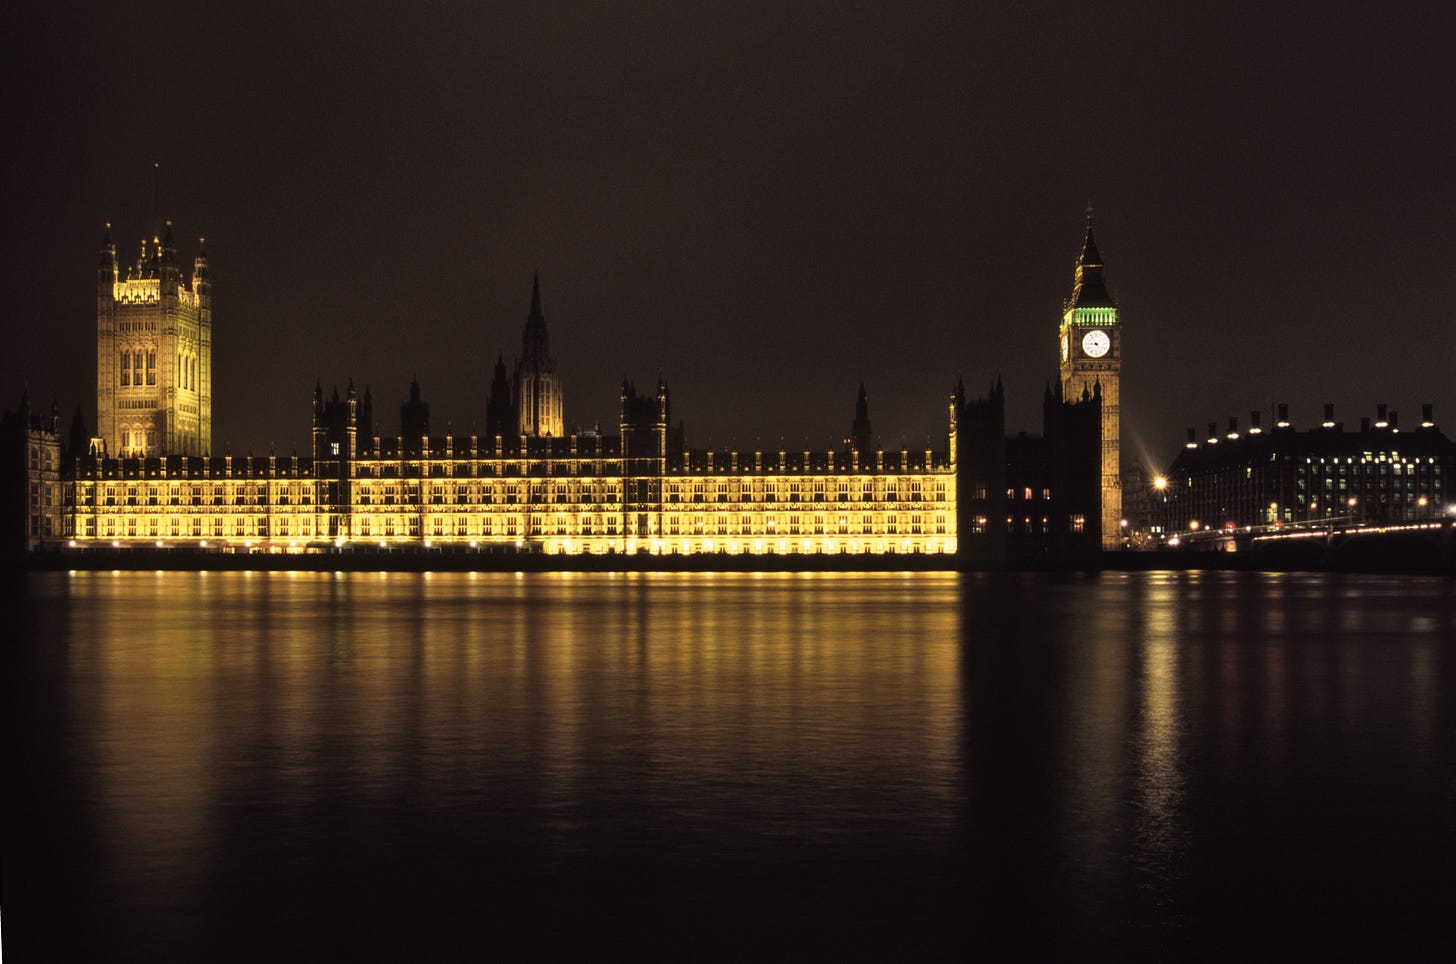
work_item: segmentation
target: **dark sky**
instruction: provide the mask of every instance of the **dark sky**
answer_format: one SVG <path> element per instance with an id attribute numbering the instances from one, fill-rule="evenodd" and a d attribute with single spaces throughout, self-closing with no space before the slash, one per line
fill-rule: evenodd
<path id="1" fill-rule="evenodd" d="M 1000 373 L 1007 387 L 1009 428 L 1039 430 L 1041 388 L 1056 371 L 1056 327 L 1091 199 L 1110 280 L 1124 310 L 1124 449 L 1167 462 L 1190 427 L 1287 400 L 1299 425 L 1315 421 L 1325 400 L 1350 424 L 1386 400 L 1410 427 L 1427 400 L 1446 429 L 1456 428 L 1456 336 L 1449 304 L 1456 273 L 1456 84 L 1440 6 L 1231 3 L 689 3 L 30 4 L 6 31 L 8 347 L 0 356 L 5 407 L 22 391 L 94 414 L 94 263 L 105 220 L 128 261 L 151 224 L 153 160 L 162 162 L 161 208 L 183 238 L 207 235 L 215 298 L 215 439 L 235 451 L 306 448 L 313 381 L 370 383 L 384 433 L 397 432 L 397 404 L 417 372 L 438 432 L 482 426 L 489 367 L 516 352 L 537 267 L 570 423 L 615 428 L 619 379 L 667 377 L 692 445 L 828 446 L 848 430 L 858 381 L 865 380 L 880 443 L 916 447 L 944 431 L 945 395 L 958 373 L 976 393 Z"/>

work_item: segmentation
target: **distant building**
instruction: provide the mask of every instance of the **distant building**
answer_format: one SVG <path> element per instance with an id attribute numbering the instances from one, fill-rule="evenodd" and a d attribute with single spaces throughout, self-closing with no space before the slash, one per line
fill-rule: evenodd
<path id="1" fill-rule="evenodd" d="M 1358 431 L 1348 431 L 1334 418 L 1334 406 L 1326 404 L 1321 425 L 1300 431 L 1289 423 L 1286 405 L 1280 404 L 1273 428 L 1265 430 L 1259 411 L 1251 413 L 1249 427 L 1241 432 L 1237 418 L 1229 418 L 1226 432 L 1211 422 L 1202 439 L 1190 428 L 1185 448 L 1168 472 L 1161 506 L 1169 533 L 1328 521 L 1382 524 L 1438 518 L 1454 500 L 1452 477 L 1456 470 L 1456 445 L 1435 426 L 1431 404 L 1424 405 L 1420 423 L 1408 431 L 1399 428 L 1397 415 L 1378 405 L 1374 419 L 1362 417 Z"/>

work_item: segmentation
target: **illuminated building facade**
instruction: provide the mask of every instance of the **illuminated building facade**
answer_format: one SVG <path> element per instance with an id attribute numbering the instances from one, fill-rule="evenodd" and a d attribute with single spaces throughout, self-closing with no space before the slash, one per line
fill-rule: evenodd
<path id="1" fill-rule="evenodd" d="M 51 498 L 36 501 L 35 539 L 25 546 L 77 549 L 145 546 L 229 552 L 339 552 L 357 548 L 584 554 L 935 555 L 983 566 L 1022 561 L 1084 562 L 1095 556 L 1103 532 L 1105 392 L 1116 385 L 1116 313 L 1102 286 L 1090 224 L 1066 325 L 1112 333 L 1111 379 L 1089 376 L 1109 363 L 1063 366 L 1062 377 L 1045 394 L 1043 435 L 1005 435 L 1004 392 L 998 380 L 985 398 L 970 400 L 959 382 L 948 399 L 943 445 L 887 452 L 874 446 L 868 398 L 861 384 L 843 445 L 835 450 L 719 450 L 688 447 L 681 421 L 673 425 L 669 386 L 661 380 L 646 394 L 623 381 L 617 434 L 566 431 L 560 382 L 550 348 L 537 280 L 513 371 L 498 357 L 486 397 L 485 435 L 432 435 L 429 406 L 412 378 L 396 437 L 377 435 L 371 394 L 314 388 L 311 453 L 304 456 L 210 454 L 211 313 L 206 258 L 199 252 L 189 283 L 182 283 L 169 224 L 122 281 L 109 237 L 104 245 L 98 294 L 98 439 L 61 446 L 56 426 L 49 428 Z"/>
<path id="2" fill-rule="evenodd" d="M 1324 522 L 1390 524 L 1439 518 L 1456 500 L 1451 481 L 1456 469 L 1456 445 L 1435 426 L 1431 404 L 1424 405 L 1421 421 L 1413 430 L 1401 430 L 1396 414 L 1378 405 L 1375 418 L 1363 417 L 1358 431 L 1348 431 L 1334 419 L 1334 405 L 1326 405 L 1321 425 L 1304 431 L 1293 428 L 1281 403 L 1272 429 L 1264 429 L 1259 412 L 1251 413 L 1248 429 L 1240 432 L 1237 418 L 1230 418 L 1223 434 L 1213 422 L 1202 442 L 1191 428 L 1186 445 L 1166 476 L 1161 507 L 1168 533 Z"/>
<path id="3" fill-rule="evenodd" d="M 199 456 L 211 451 L 212 395 L 212 313 L 205 246 L 201 238 L 190 276 L 185 275 L 178 261 L 171 221 L 167 221 L 162 234 L 142 243 L 139 259 L 122 278 L 108 224 L 100 255 L 97 283 L 97 438 L 105 453 L 119 458 L 147 458 L 176 455 Z"/>
<path id="4" fill-rule="evenodd" d="M 955 554 L 957 546 L 953 408 L 947 451 L 720 451 L 670 449 L 670 393 L 662 382 L 646 399 L 624 383 L 620 435 L 455 437 L 360 439 L 359 400 L 354 392 L 315 393 L 313 457 L 173 457 L 117 460 L 82 457 L 64 495 L 59 531 L 79 545 L 171 545 L 240 551 L 299 551 L 341 549 L 353 545 L 598 554 L 773 554 L 912 553 Z"/>
<path id="5" fill-rule="evenodd" d="M 1121 522 L 1120 410 L 1121 328 L 1117 303 L 1106 285 L 1103 262 L 1095 241 L 1091 213 L 1089 208 L 1084 241 L 1075 269 L 1072 295 L 1064 305 L 1059 332 L 1061 393 L 1066 400 L 1099 395 L 1101 403 L 1101 544 L 1105 551 L 1122 547 Z"/>

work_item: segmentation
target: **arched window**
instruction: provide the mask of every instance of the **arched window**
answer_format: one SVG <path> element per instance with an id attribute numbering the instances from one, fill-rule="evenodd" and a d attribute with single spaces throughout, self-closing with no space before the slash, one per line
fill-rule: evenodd
<path id="1" fill-rule="evenodd" d="M 143 376 L 142 372 L 143 360 L 143 353 L 139 351 L 132 353 L 133 378 L 132 384 L 139 387 L 143 385 Z"/>
<path id="2" fill-rule="evenodd" d="M 157 354 L 155 350 L 147 351 L 146 358 L 146 384 L 153 387 L 156 383 L 156 362 Z"/>
<path id="3" fill-rule="evenodd" d="M 131 356 L 130 352 L 122 352 L 120 358 L 121 358 L 120 369 L 120 385 L 126 387 L 131 385 Z"/>

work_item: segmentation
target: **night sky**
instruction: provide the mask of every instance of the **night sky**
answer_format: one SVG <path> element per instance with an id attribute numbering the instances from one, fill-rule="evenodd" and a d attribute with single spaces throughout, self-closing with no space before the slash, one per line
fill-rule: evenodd
<path id="1" fill-rule="evenodd" d="M 1326 400 L 1350 427 L 1384 400 L 1413 428 L 1425 400 L 1448 432 L 1456 426 L 1456 336 L 1448 307 L 1456 270 L 1456 83 L 1440 6 L 1245 4 L 689 3 L 494 4 L 29 4 L 6 28 L 8 346 L 0 356 L 0 403 L 11 408 L 23 388 L 94 420 L 94 264 L 106 220 L 127 264 L 152 225 L 153 161 L 161 166 L 161 216 L 173 218 L 185 263 L 206 234 L 214 289 L 214 439 L 234 452 L 307 449 L 313 383 L 372 385 L 381 432 L 393 435 L 411 374 L 420 377 L 436 434 L 483 429 L 488 377 L 498 352 L 514 357 L 537 269 L 570 424 L 615 430 L 622 374 L 647 387 L 663 372 L 692 446 L 830 447 L 848 431 L 859 381 L 866 382 L 878 443 L 918 448 L 945 432 L 945 397 L 958 374 L 976 395 L 1000 374 L 1008 392 L 1008 430 L 1039 430 L 1042 386 L 1055 375 L 1060 304 L 1069 293 L 1088 200 L 1124 322 L 1123 451 L 1167 463 L 1190 427 L 1287 400 L 1297 425 L 1315 423 Z"/>

